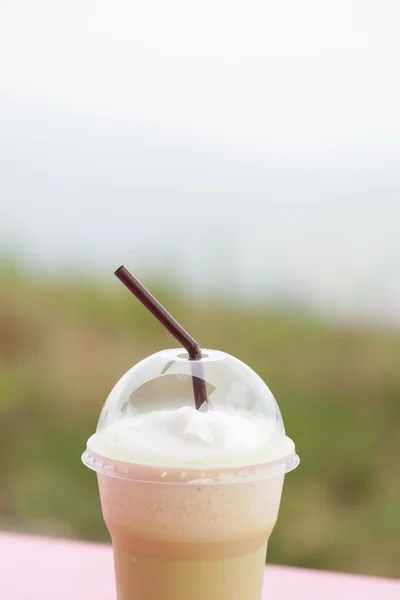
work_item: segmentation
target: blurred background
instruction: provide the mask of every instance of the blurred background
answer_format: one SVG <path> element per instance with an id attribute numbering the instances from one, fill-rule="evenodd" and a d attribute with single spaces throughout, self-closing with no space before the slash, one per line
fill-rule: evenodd
<path id="1" fill-rule="evenodd" d="M 279 2 L 206 0 L 197 5 L 179 0 L 136 3 L 120 0 L 3 1 L 0 7 L 0 452 L 3 460 L 0 493 L 0 528 L 101 541 L 109 540 L 101 517 L 95 477 L 80 464 L 80 457 L 111 386 L 133 363 L 173 342 L 115 279 L 111 272 L 123 262 L 141 277 L 203 345 L 223 349 L 250 364 L 269 384 L 281 407 L 289 435 L 295 440 L 303 463 L 287 478 L 280 516 L 269 550 L 270 562 L 387 576 L 400 576 L 400 492 L 398 465 L 400 446 L 400 238 L 400 69 L 400 5 L 394 0 L 339 0 L 332 4 L 312 0 Z"/>

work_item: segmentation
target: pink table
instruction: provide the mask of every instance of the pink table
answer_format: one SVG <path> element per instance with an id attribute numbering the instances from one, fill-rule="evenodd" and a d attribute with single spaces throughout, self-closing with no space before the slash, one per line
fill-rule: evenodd
<path id="1" fill-rule="evenodd" d="M 6 600 L 115 600 L 112 557 L 111 550 L 109 546 L 0 533 L 0 598 Z M 266 567 L 264 598 L 270 600 L 291 600 L 295 599 L 318 600 L 400 600 L 400 580 L 382 579 L 275 566 Z"/>

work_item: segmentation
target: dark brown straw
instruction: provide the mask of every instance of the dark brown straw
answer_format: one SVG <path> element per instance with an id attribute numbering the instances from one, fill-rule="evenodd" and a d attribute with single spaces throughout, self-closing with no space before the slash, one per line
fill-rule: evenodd
<path id="1" fill-rule="evenodd" d="M 175 338 L 187 351 L 191 361 L 198 361 L 202 358 L 200 346 L 194 339 L 172 316 L 159 302 L 128 270 L 125 266 L 121 266 L 115 272 L 116 276 L 152 314 Z M 192 364 L 192 374 L 195 405 L 197 410 L 207 407 L 207 398 L 206 387 L 203 374 L 203 370 L 201 362 Z"/>

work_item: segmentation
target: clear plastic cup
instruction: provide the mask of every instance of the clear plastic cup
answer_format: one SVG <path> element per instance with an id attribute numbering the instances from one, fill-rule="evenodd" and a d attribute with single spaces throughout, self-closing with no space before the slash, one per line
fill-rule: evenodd
<path id="1" fill-rule="evenodd" d="M 203 349 L 201 361 L 190 361 L 184 350 L 174 349 L 159 352 L 145 359 L 130 369 L 113 388 L 101 413 L 96 433 L 89 440 L 82 462 L 97 472 L 103 516 L 112 538 L 118 600 L 260 600 L 264 567 L 268 540 L 277 519 L 284 475 L 300 463 L 292 441 L 286 436 L 281 413 L 271 392 L 259 376 L 241 361 L 223 352 Z M 196 412 L 193 399 L 193 376 L 205 378 L 209 406 Z"/>

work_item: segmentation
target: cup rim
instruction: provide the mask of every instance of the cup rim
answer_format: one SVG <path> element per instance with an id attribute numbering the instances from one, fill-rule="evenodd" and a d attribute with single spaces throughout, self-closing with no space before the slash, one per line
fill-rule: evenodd
<path id="1" fill-rule="evenodd" d="M 86 466 L 100 475 L 144 483 L 186 485 L 204 485 L 238 483 L 261 480 L 284 475 L 297 467 L 300 461 L 295 451 L 294 443 L 288 438 L 292 444 L 289 452 L 271 461 L 247 465 L 233 466 L 218 465 L 213 467 L 207 467 L 188 465 L 162 465 L 124 462 L 104 457 L 87 447 L 82 456 L 82 461 Z"/>

